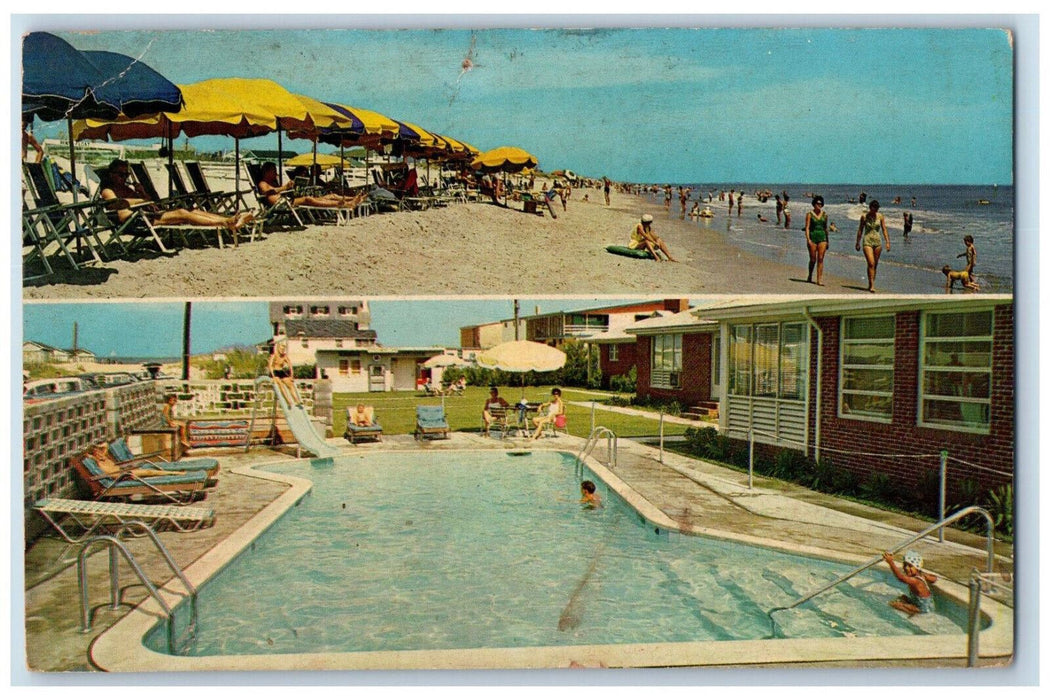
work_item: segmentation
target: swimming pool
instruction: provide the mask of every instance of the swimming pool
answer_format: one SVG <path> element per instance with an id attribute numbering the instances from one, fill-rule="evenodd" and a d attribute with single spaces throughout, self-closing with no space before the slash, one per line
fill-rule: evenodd
<path id="1" fill-rule="evenodd" d="M 139 635 L 145 656 L 172 660 L 181 668 L 435 668 L 558 666 L 598 658 L 607 665 L 668 665 L 664 657 L 704 646 L 788 644 L 821 647 L 864 640 L 957 638 L 965 633 L 964 611 L 942 598 L 936 615 L 909 620 L 885 605 L 902 590 L 887 574 L 873 570 L 776 619 L 787 640 L 770 640 L 769 609 L 793 600 L 852 568 L 849 564 L 672 532 L 657 518 L 648 520 L 605 484 L 619 481 L 592 464 L 606 508 L 589 512 L 578 505 L 580 477 L 569 454 L 538 451 L 528 455 L 461 451 L 436 453 L 398 452 L 271 465 L 268 470 L 298 485 L 294 505 L 210 579 L 200 592 L 200 626 L 195 644 L 181 658 L 167 656 L 163 624 Z M 96 658 L 104 647 L 108 632 L 94 645 Z M 628 663 L 616 661 L 623 653 L 639 657 Z"/>

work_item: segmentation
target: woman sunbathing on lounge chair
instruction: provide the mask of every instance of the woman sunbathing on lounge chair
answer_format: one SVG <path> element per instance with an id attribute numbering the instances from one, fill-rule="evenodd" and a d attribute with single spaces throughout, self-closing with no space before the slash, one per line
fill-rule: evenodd
<path id="1" fill-rule="evenodd" d="M 101 198 L 112 203 L 109 207 L 111 211 L 115 211 L 119 222 L 123 223 L 133 215 L 133 208 L 140 207 L 144 209 L 146 215 L 152 223 L 163 225 L 191 225 L 224 227 L 235 232 L 254 218 L 253 212 L 246 212 L 230 217 L 200 210 L 192 210 L 181 208 L 162 210 L 148 196 L 140 184 L 133 185 L 128 184 L 129 166 L 127 161 L 115 159 L 110 164 L 105 174 L 100 193 Z"/>
<path id="2" fill-rule="evenodd" d="M 294 180 L 289 180 L 282 185 L 277 185 L 277 169 L 275 163 L 269 162 L 262 165 L 257 189 L 259 198 L 272 206 L 280 200 L 281 194 L 290 190 L 295 186 Z M 333 208 L 354 208 L 364 200 L 367 194 L 362 192 L 352 196 L 341 196 L 333 193 L 319 196 L 298 196 L 291 199 L 292 206 L 298 206 Z"/>

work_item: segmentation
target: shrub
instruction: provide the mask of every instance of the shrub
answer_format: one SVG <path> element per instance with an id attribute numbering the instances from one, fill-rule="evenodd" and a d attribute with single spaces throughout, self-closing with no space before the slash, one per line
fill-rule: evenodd
<path id="1" fill-rule="evenodd" d="M 809 486 L 815 490 L 828 493 L 834 492 L 834 483 L 836 474 L 838 470 L 832 462 L 823 457 L 814 464 L 809 483 Z"/>
<path id="2" fill-rule="evenodd" d="M 811 460 L 805 455 L 797 450 L 783 449 L 778 452 L 775 457 L 771 475 L 782 480 L 795 481 L 803 481 L 811 469 Z"/>
<path id="3" fill-rule="evenodd" d="M 894 484 L 891 478 L 888 474 L 875 472 L 871 474 L 859 484 L 859 495 L 866 500 L 881 502 L 886 502 L 891 501 L 895 493 Z"/>
<path id="4" fill-rule="evenodd" d="M 996 528 L 999 532 L 1012 538 L 1013 534 L 1013 522 L 1014 496 L 1012 485 L 1006 484 L 989 492 L 989 508 Z"/>
<path id="5" fill-rule="evenodd" d="M 308 365 L 300 365 L 294 367 L 294 378 L 299 379 L 314 379 L 316 376 L 316 364 L 310 364 Z"/>
<path id="6" fill-rule="evenodd" d="M 609 384 L 610 389 L 619 393 L 628 393 L 632 394 L 636 392 L 637 382 L 637 371 L 636 367 L 632 366 L 629 372 L 624 375 L 615 375 L 610 377 Z"/>

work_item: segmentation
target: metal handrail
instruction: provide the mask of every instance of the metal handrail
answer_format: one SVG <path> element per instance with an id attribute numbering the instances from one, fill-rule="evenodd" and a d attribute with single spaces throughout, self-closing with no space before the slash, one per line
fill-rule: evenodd
<path id="1" fill-rule="evenodd" d="M 259 388 L 261 384 L 269 382 L 275 394 L 278 390 L 272 384 L 272 377 L 265 375 L 260 375 L 254 381 L 254 398 L 251 416 L 245 439 L 245 452 L 250 452 L 252 436 L 254 433 L 254 426 L 256 418 L 256 414 L 261 398 Z M 277 398 L 275 395 L 271 418 L 272 424 L 276 425 Z"/>
<path id="2" fill-rule="evenodd" d="M 992 573 L 994 564 L 994 552 L 993 545 L 994 521 L 989 512 L 977 506 L 970 506 L 959 511 L 915 535 L 911 536 L 888 551 L 892 554 L 925 537 L 937 530 L 970 514 L 978 513 L 985 518 L 987 525 L 987 565 L 988 573 Z M 884 557 L 880 554 L 862 565 L 841 576 L 835 580 L 785 606 L 773 608 L 767 612 L 771 625 L 771 633 L 776 636 L 776 623 L 773 617 L 774 613 L 791 609 L 823 593 L 882 561 Z"/>
<path id="3" fill-rule="evenodd" d="M 576 457 L 576 463 L 577 467 L 582 464 L 584 459 L 588 457 L 600 438 L 605 436 L 607 443 L 607 451 L 609 460 L 606 466 L 613 469 L 617 464 L 618 438 L 612 430 L 604 426 L 596 426 L 592 430 L 583 447 Z"/>
<path id="4" fill-rule="evenodd" d="M 110 598 L 110 610 L 117 610 L 120 606 L 121 593 L 117 552 L 121 554 L 139 580 L 163 609 L 167 618 L 167 634 L 168 650 L 171 655 L 179 652 L 185 643 L 192 641 L 196 635 L 198 620 L 197 592 L 149 525 L 140 521 L 129 521 L 122 524 L 113 534 L 96 536 L 83 544 L 79 553 L 77 567 L 81 608 L 81 632 L 91 633 L 91 619 L 86 562 L 91 548 L 98 543 L 106 544 L 109 550 Z M 187 591 L 190 601 L 190 619 L 187 626 L 187 635 L 181 640 L 176 638 L 174 627 L 174 611 L 163 598 L 154 584 L 150 581 L 133 555 L 119 538 L 120 534 L 129 529 L 140 529 L 149 537 L 171 570 Z"/>

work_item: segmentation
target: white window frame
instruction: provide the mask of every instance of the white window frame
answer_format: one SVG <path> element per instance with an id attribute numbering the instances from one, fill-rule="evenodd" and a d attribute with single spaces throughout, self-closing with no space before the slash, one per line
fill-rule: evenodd
<path id="1" fill-rule="evenodd" d="M 727 395 L 732 396 L 792 402 L 805 402 L 809 384 L 809 349 L 806 323 L 797 321 L 758 321 L 754 322 L 729 323 L 726 328 L 727 364 Z M 801 396 L 785 396 L 782 390 L 785 364 L 785 330 L 787 326 L 799 328 L 799 351 L 797 372 L 802 378 Z M 745 359 L 748 364 L 746 374 L 741 376 L 747 383 L 746 391 L 741 392 L 735 377 L 740 371 L 734 348 L 737 328 L 747 329 L 746 341 L 750 349 Z M 775 356 L 770 363 L 767 359 L 760 362 L 758 346 L 759 328 L 776 327 L 775 343 L 771 343 Z M 773 392 L 757 393 L 759 371 L 769 371 L 773 375 L 765 377 L 762 383 L 764 387 L 773 386 Z"/>
<path id="2" fill-rule="evenodd" d="M 872 316 L 851 316 L 841 318 L 840 327 L 838 390 L 838 418 L 892 424 L 895 369 L 896 317 L 892 314 L 881 314 Z M 886 371 L 886 367 L 881 365 L 855 365 L 846 363 L 847 347 L 852 345 L 888 345 L 891 349 L 891 358 L 888 368 L 890 375 L 890 391 L 886 392 L 874 390 L 845 389 L 845 372 L 850 369 Z M 893 337 L 881 339 L 850 339 L 846 337 L 848 321 L 871 319 L 890 318 L 894 329 Z M 846 394 L 877 396 L 890 398 L 890 410 L 888 415 L 883 416 L 860 414 L 843 410 L 844 398 Z"/>
<path id="3" fill-rule="evenodd" d="M 618 344 L 613 343 L 609 345 L 608 360 L 611 362 L 618 362 Z"/>
<path id="4" fill-rule="evenodd" d="M 662 334 L 652 336 L 650 356 L 650 387 L 676 390 L 682 388 L 682 340 L 683 336 L 680 332 L 672 334 Z M 670 342 L 671 368 L 657 367 L 657 346 L 660 345 L 660 354 L 661 358 L 667 351 L 665 345 Z"/>
<path id="5" fill-rule="evenodd" d="M 946 311 L 938 312 L 924 311 L 920 317 L 920 337 L 918 351 L 919 368 L 917 394 L 917 425 L 926 428 L 986 435 L 991 433 L 991 398 L 993 391 L 995 313 L 993 309 L 983 309 L 975 311 Z M 988 342 L 988 364 L 987 368 L 969 367 L 960 368 L 954 367 L 947 371 L 958 372 L 962 371 L 977 375 L 986 373 L 988 380 L 988 398 L 950 396 L 927 394 L 924 389 L 927 372 L 936 372 L 948 366 L 928 366 L 926 360 L 926 346 L 940 342 Z M 988 405 L 988 423 L 982 426 L 975 426 L 964 423 L 934 422 L 924 420 L 924 403 L 929 399 L 944 401 L 954 401 L 960 404 Z M 932 338 L 927 335 L 928 318 L 935 316 L 955 314 L 988 314 L 990 318 L 988 335 L 974 336 L 945 336 Z"/>

